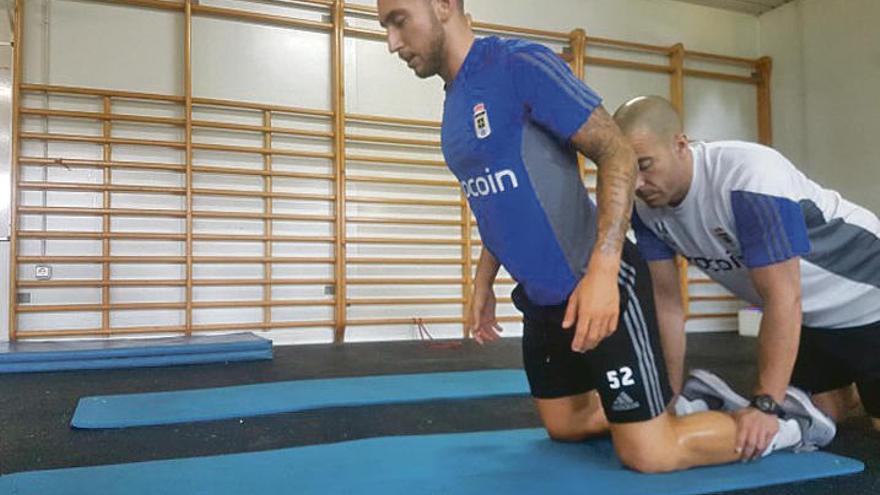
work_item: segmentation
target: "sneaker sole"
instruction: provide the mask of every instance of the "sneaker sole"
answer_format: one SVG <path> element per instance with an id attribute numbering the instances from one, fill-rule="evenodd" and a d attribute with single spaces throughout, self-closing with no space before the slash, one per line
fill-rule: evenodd
<path id="1" fill-rule="evenodd" d="M 737 409 L 724 409 L 728 411 L 735 411 L 747 407 L 750 403 L 732 389 L 718 376 L 708 371 L 700 369 L 696 369 L 691 371 L 690 375 L 697 378 L 705 383 L 714 390 L 720 393 L 725 403 L 732 403 Z"/>
<path id="2" fill-rule="evenodd" d="M 824 413 L 817 408 L 807 394 L 798 388 L 793 387 L 789 387 L 786 394 L 798 402 L 809 413 L 812 418 L 816 418 L 819 424 L 826 429 L 831 431 L 831 438 L 826 442 L 822 444 L 816 444 L 820 447 L 825 447 L 833 440 L 836 435 L 836 424 Z"/>

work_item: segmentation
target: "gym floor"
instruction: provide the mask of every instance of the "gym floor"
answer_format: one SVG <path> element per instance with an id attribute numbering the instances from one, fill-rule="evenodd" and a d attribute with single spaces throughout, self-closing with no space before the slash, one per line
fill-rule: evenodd
<path id="1" fill-rule="evenodd" d="M 299 379 L 521 367 L 520 340 L 510 338 L 491 346 L 480 347 L 470 341 L 458 349 L 435 349 L 416 342 L 277 347 L 273 361 L 126 370 L 0 375 L 0 474 L 67 467 L 97 465 L 257 451 L 383 436 L 497 430 L 541 426 L 530 399 L 523 397 L 334 409 L 181 425 L 98 431 L 77 431 L 68 426 L 79 396 L 200 388 Z M 839 434 L 827 450 L 864 461 L 867 470 L 858 475 L 734 492 L 738 494 L 787 495 L 842 493 L 851 494 L 880 494 L 880 434 L 871 429 L 867 418 L 851 418 L 839 426 Z M 741 392 L 748 391 L 754 380 L 756 341 L 733 334 L 700 334 L 688 336 L 688 364 L 692 367 L 706 367 L 720 374 Z"/>

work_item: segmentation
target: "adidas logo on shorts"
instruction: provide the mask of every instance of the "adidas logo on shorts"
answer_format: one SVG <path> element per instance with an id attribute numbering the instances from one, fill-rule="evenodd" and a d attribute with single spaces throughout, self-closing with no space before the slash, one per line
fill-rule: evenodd
<path id="1" fill-rule="evenodd" d="M 634 400 L 624 391 L 620 393 L 613 403 L 612 406 L 612 410 L 616 412 L 633 410 L 639 408 L 640 404 Z"/>

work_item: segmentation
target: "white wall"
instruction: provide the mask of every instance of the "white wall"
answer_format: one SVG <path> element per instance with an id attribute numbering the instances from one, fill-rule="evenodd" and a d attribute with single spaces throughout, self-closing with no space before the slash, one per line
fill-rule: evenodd
<path id="1" fill-rule="evenodd" d="M 4 92 L 0 97 L 0 274 L 4 275 L 0 284 L 0 342 L 8 340 L 8 294 L 10 278 L 7 276 L 9 268 L 9 244 L 8 239 L 10 223 L 9 215 L 11 186 L 10 181 L 10 174 L 11 152 L 10 148 L 11 136 L 11 67 L 12 63 L 11 32 L 8 14 L 4 5 L 0 3 L 0 44 L 0 77 L 0 91 Z"/>
<path id="2" fill-rule="evenodd" d="M 40 0 L 27 3 L 25 81 L 172 94 L 182 93 L 181 17 L 176 13 L 76 0 Z M 326 109 L 330 106 L 329 38 L 325 33 L 292 31 L 277 27 L 198 17 L 193 26 L 193 87 L 196 96 Z M 589 35 L 665 45 L 683 42 L 688 49 L 748 57 L 758 56 L 758 22 L 755 17 L 666 0 L 555 0 L 552 8 L 530 0 L 467 0 L 467 6 L 476 20 L 563 31 L 583 26 Z M 349 112 L 440 120 L 442 89 L 439 79 L 419 81 L 378 41 L 351 39 L 346 41 L 346 100 Z M 733 84 L 687 79 L 688 131 L 697 138 L 754 138 L 754 89 Z M 668 78 L 629 70 L 587 67 L 587 81 L 605 96 L 609 111 L 627 99 L 644 93 L 669 94 Z M 354 318 L 429 316 L 459 316 L 459 306 L 431 308 L 405 307 L 360 307 L 350 310 Z M 458 276 L 460 269 L 439 267 L 397 268 L 350 266 L 349 273 L 356 276 Z M 356 256 L 454 256 L 458 247 L 425 248 L 352 246 L 348 254 Z M 456 209 L 409 208 L 350 205 L 349 214 L 456 218 Z M 457 190 L 352 184 L 352 193 L 374 195 L 427 195 L 441 199 L 458 199 Z M 458 297 L 460 287 L 425 288 L 418 294 L 407 288 L 350 287 L 352 297 L 428 296 Z M 447 171 L 366 165 L 350 161 L 349 173 L 449 179 Z M 351 225 L 349 235 L 456 237 L 456 228 L 396 229 Z M 114 316 L 114 325 L 180 324 L 181 312 L 122 312 Z M 98 145 L 41 145 L 30 142 L 23 153 L 100 158 Z M 182 254 L 179 242 L 114 243 L 114 254 Z M 349 328 L 349 340 L 415 338 L 413 327 Z M 179 301 L 181 290 L 114 290 L 113 301 Z M 101 291 L 83 290 L 73 294 L 68 291 L 45 291 L 34 295 L 34 303 L 95 302 Z M 198 311 L 196 323 L 260 320 L 260 310 Z M 203 0 L 202 4 L 234 6 L 322 19 L 318 12 L 233 0 Z M 260 158 L 196 152 L 194 162 L 203 165 L 260 166 Z M 260 181 L 202 173 L 195 187 L 260 188 Z M 180 174 L 131 174 L 114 174 L 114 181 L 180 187 Z M 333 336 L 329 329 L 270 332 L 278 342 L 326 342 Z M 260 299 L 259 289 L 198 289 L 195 296 L 204 300 Z M 181 162 L 180 152 L 164 150 L 146 156 L 143 150 L 114 146 L 114 158 Z M 52 194 L 48 199 L 27 193 L 25 201 L 101 206 L 100 195 Z M 118 267 L 118 276 L 172 278 L 179 276 L 180 267 Z M 23 318 L 29 328 L 44 328 L 54 323 L 95 325 L 95 313 L 76 321 L 68 314 Z M 259 222 L 196 222 L 200 231 L 260 233 Z M 199 130 L 196 140 L 258 146 L 260 137 Z M 376 153 L 438 159 L 436 151 L 398 150 L 354 144 L 348 153 L 366 155 Z M 196 276 L 260 277 L 260 267 L 201 267 Z M 252 255 L 260 254 L 260 245 L 203 243 L 195 254 L 225 254 L 243 250 Z M 113 127 L 115 132 L 154 139 L 181 139 L 178 130 Z M 197 208 L 260 210 L 255 202 L 197 198 Z M 49 253 L 100 253 L 100 245 L 93 242 L 48 243 Z M 180 116 L 179 109 L 120 103 L 114 112 Z M 49 126 L 52 132 L 101 133 L 97 126 L 60 119 Z M 50 107 L 98 111 L 92 99 L 53 97 Z M 180 232 L 180 221 L 116 225 L 118 229 Z M 70 171 L 57 167 L 50 172 L 55 180 L 81 180 L 101 183 L 100 174 Z M 250 123 L 260 116 L 245 112 L 207 112 L 200 117 Z M 326 310 L 289 308 L 279 312 L 286 319 L 328 317 Z M 94 267 L 58 266 L 57 276 L 101 277 Z M 275 298 L 318 297 L 313 288 L 277 288 Z M 305 167 L 318 172 L 330 170 L 328 161 L 279 161 L 278 166 Z M 291 267 L 286 276 L 327 276 L 326 267 Z M 146 206 L 157 199 L 134 195 L 114 200 L 114 206 Z M 285 246 L 290 253 L 315 256 L 333 255 L 312 246 Z M 327 184 L 298 183 L 289 185 L 299 192 L 328 193 Z M 83 230 L 96 228 L 92 220 L 66 218 L 67 229 Z M 432 326 L 435 336 L 459 336 L 459 325 Z M 716 329 L 731 322 L 698 321 L 691 328 Z M 329 143 L 290 142 L 294 146 L 327 151 Z M 22 253 L 38 254 L 42 248 L 37 242 L 23 242 Z M 589 47 L 589 53 L 599 56 L 621 56 L 620 52 Z M 437 139 L 436 132 L 395 131 L 400 134 Z M 45 125 L 41 119 L 26 119 L 25 128 L 38 131 Z M 662 58 L 634 54 L 631 59 L 665 64 Z M 324 207 L 290 202 L 290 212 Z M 396 132 L 391 130 L 352 126 L 353 132 Z M 39 228 L 41 218 L 27 218 L 28 228 Z M 27 105 L 43 106 L 42 97 L 29 97 Z M 377 27 L 374 21 L 352 19 L 354 24 Z M 25 177 L 39 178 L 40 170 L 26 170 Z M 505 304 L 499 313 L 513 315 L 516 310 Z M 326 129 L 326 122 L 296 123 Z M 507 325 L 509 334 L 518 335 L 518 325 Z M 163 206 L 179 206 L 172 197 Z M 0 263 L 6 266 L 5 253 L 0 250 Z"/>
<path id="3" fill-rule="evenodd" d="M 877 138 L 880 134 L 880 91 L 880 32 L 876 27 L 880 17 L 880 2 L 873 0 L 798 0 L 760 17 L 761 50 L 775 59 L 773 88 L 775 144 L 812 178 L 824 186 L 837 190 L 845 197 L 876 212 L 880 211 L 880 163 L 875 152 Z"/>

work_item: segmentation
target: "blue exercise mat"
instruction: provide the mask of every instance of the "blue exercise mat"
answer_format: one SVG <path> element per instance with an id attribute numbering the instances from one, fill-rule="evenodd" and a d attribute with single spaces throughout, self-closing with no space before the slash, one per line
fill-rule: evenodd
<path id="1" fill-rule="evenodd" d="M 502 494 L 506 495 L 568 493 L 630 495 L 695 495 L 765 486 L 861 472 L 865 465 L 855 460 L 820 452 L 802 454 L 778 453 L 753 464 L 732 464 L 659 475 L 638 474 L 621 466 L 608 439 L 570 445 L 550 441 L 541 429 L 381 438 L 253 453 L 21 473 L 0 477 L 0 492 L 21 495 L 80 495 L 84 494 L 121 495 L 162 495 L 343 494 Z"/>
<path id="2" fill-rule="evenodd" d="M 24 342 L 0 343 L 0 373 L 15 373 L 49 371 L 146 367 L 272 359 L 272 341 L 248 333 L 238 333 L 225 335 L 138 339 L 98 340 L 54 342 Z"/>
<path id="3" fill-rule="evenodd" d="M 480 371 L 397 375 L 276 382 L 216 388 L 150 393 L 87 397 L 80 399 L 71 423 L 73 427 L 86 429 L 117 428 L 227 419 L 335 407 L 417 402 L 431 400 L 467 399 L 528 394 L 530 390 L 523 370 L 486 370 Z"/>

